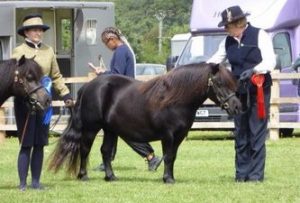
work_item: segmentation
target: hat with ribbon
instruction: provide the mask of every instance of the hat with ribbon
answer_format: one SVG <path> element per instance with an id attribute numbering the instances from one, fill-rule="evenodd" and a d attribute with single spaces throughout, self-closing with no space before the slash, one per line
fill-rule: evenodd
<path id="1" fill-rule="evenodd" d="M 25 35 L 24 31 L 29 29 L 36 28 L 40 28 L 44 31 L 48 30 L 50 27 L 44 24 L 43 25 L 42 16 L 38 14 L 30 14 L 23 19 L 23 23 L 21 27 L 19 29 L 18 27 L 17 33 L 22 36 L 25 37 Z"/>
<path id="2" fill-rule="evenodd" d="M 221 14 L 222 20 L 218 25 L 218 27 L 221 27 L 238 20 L 247 16 L 251 14 L 247 13 L 244 13 L 240 7 L 238 6 L 233 6 L 224 10 Z"/>

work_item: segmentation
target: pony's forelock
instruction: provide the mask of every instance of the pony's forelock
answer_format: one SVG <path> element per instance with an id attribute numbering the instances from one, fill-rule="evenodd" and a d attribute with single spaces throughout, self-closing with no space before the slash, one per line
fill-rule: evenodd
<path id="1" fill-rule="evenodd" d="M 30 74 L 35 78 L 38 80 L 40 80 L 42 78 L 43 74 L 41 67 L 32 59 L 25 59 L 24 63 L 18 67 L 18 69 L 20 73 L 20 75 L 24 76 L 28 74 Z"/>

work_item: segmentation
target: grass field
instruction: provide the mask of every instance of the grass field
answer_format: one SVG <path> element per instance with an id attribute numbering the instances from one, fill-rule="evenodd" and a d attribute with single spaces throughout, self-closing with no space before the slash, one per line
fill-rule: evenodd
<path id="1" fill-rule="evenodd" d="M 98 165 L 100 161 L 99 147 L 102 141 L 101 137 L 97 137 L 90 156 L 89 171 L 90 181 L 82 182 L 67 176 L 63 170 L 57 174 L 44 170 L 42 176 L 42 182 L 47 189 L 41 191 L 36 191 L 29 189 L 22 193 L 17 189 L 18 179 L 16 165 L 19 146 L 16 138 L 8 138 L 0 147 L 0 203 L 28 202 L 90 202 L 125 203 L 129 202 L 146 203 L 160 202 L 165 203 L 170 202 L 174 203 L 191 202 L 266 202 L 300 202 L 300 133 L 296 133 L 294 137 L 281 139 L 277 141 L 267 141 L 267 157 L 265 177 L 264 183 L 234 183 L 234 150 L 232 137 L 226 132 L 196 132 L 191 133 L 180 147 L 175 165 L 175 173 L 176 183 L 172 185 L 162 184 L 163 165 L 155 172 L 148 172 L 146 163 L 123 142 L 119 141 L 117 157 L 113 164 L 118 181 L 109 184 L 103 180 L 104 174 L 101 172 L 93 171 L 92 168 Z M 57 138 L 50 138 L 50 145 L 45 148 L 45 170 L 47 165 L 47 158 L 55 145 Z M 157 154 L 161 155 L 160 142 L 153 142 Z M 27 182 L 30 184 L 30 174 Z"/>

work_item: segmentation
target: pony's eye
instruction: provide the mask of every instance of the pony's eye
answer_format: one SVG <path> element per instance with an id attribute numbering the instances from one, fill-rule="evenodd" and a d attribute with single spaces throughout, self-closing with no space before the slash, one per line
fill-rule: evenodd
<path id="1" fill-rule="evenodd" d="M 32 74 L 28 74 L 26 77 L 27 80 L 29 81 L 33 81 L 34 79 L 33 75 Z"/>

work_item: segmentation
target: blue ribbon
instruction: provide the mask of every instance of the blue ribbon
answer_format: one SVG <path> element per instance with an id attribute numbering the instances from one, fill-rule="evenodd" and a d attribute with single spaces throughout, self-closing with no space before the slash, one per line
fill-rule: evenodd
<path id="1" fill-rule="evenodd" d="M 44 76 L 41 80 L 42 85 L 46 90 L 49 96 L 52 98 L 51 88 L 52 86 L 52 81 L 50 77 L 46 76 Z M 45 111 L 43 118 L 43 124 L 46 125 L 50 124 L 51 119 L 53 112 L 53 108 L 51 104 Z"/>

